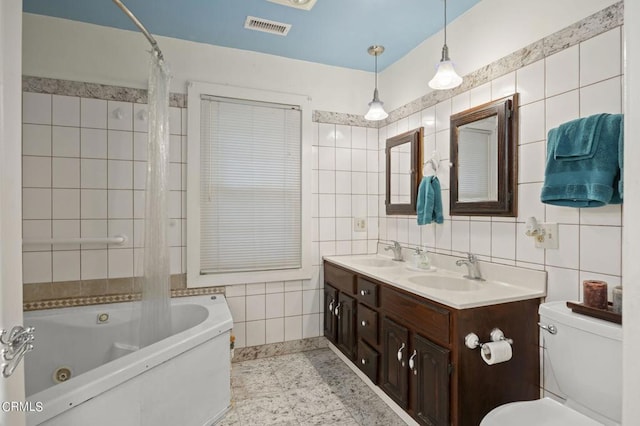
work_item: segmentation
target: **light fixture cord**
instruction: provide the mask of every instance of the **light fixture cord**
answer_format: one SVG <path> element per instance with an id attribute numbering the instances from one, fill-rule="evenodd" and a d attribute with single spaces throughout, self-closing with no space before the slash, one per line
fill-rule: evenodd
<path id="1" fill-rule="evenodd" d="M 444 44 L 446 47 L 447 41 L 447 31 L 446 33 L 447 21 L 446 17 L 447 15 L 447 2 L 448 1 L 444 0 Z"/>
<path id="2" fill-rule="evenodd" d="M 450 60 L 448 51 L 447 40 L 447 30 L 446 32 L 447 25 L 446 12 L 447 8 L 447 4 L 446 0 L 444 0 L 444 44 L 442 49 L 442 53 L 441 62 L 448 61 Z"/>
<path id="3" fill-rule="evenodd" d="M 375 72 L 375 88 L 377 91 L 377 59 L 378 55 L 376 52 L 375 57 L 375 62 L 374 60 L 375 66 L 374 65 Z"/>

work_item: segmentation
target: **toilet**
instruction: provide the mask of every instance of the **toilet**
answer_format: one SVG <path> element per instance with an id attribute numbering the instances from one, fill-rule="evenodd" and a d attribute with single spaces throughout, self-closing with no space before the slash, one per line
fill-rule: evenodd
<path id="1" fill-rule="evenodd" d="M 541 330 L 547 354 L 545 361 L 546 377 L 554 377 L 557 383 L 558 391 L 566 400 L 563 404 L 549 397 L 533 401 L 514 402 L 497 407 L 484 417 L 479 426 L 503 426 L 507 425 L 530 426 L 538 425 L 551 426 L 619 426 L 621 422 L 622 386 L 622 328 L 618 324 L 574 313 L 567 307 L 565 302 L 550 302 L 539 305 Z M 555 335 L 551 332 L 555 326 Z"/>

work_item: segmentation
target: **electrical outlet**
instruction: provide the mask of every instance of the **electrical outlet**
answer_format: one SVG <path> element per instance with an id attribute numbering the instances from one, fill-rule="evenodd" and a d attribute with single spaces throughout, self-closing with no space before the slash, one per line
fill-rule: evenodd
<path id="1" fill-rule="evenodd" d="M 366 218 L 354 218 L 354 231 L 357 232 L 365 232 L 367 229 Z"/>
<path id="2" fill-rule="evenodd" d="M 542 223 L 539 228 L 543 231 L 541 236 L 535 238 L 535 244 L 536 248 L 558 249 L 559 245 L 558 223 Z"/>

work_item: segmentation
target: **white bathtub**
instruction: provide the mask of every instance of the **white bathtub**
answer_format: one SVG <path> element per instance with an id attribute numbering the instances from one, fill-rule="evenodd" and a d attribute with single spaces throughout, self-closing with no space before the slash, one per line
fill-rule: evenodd
<path id="1" fill-rule="evenodd" d="M 25 324 L 36 327 L 34 350 L 26 355 L 25 362 L 27 400 L 33 403 L 42 403 L 42 412 L 32 411 L 27 414 L 27 425 L 68 426 L 119 426 L 164 425 L 199 426 L 212 424 L 224 414 L 230 405 L 230 361 L 229 340 L 232 320 L 225 298 L 221 295 L 172 298 L 172 336 L 136 351 L 135 345 L 138 329 L 139 303 L 124 303 L 31 312 L 25 313 Z M 54 372 L 62 367 L 71 370 L 71 378 L 59 384 L 54 381 Z M 108 322 L 99 323 L 98 315 L 108 313 Z"/>

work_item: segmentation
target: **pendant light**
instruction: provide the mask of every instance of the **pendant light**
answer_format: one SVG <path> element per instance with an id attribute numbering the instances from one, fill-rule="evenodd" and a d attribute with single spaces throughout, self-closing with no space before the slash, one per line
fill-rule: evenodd
<path id="1" fill-rule="evenodd" d="M 379 45 L 372 45 L 367 50 L 369 54 L 375 57 L 375 88 L 374 92 L 373 99 L 369 104 L 369 109 L 364 118 L 370 121 L 377 121 L 382 120 L 388 117 L 388 113 L 384 110 L 383 106 L 383 102 L 380 101 L 379 98 L 377 86 L 377 57 L 384 52 L 384 47 Z"/>
<path id="2" fill-rule="evenodd" d="M 455 88 L 462 83 L 462 79 L 456 72 L 453 63 L 449 57 L 448 47 L 446 41 L 446 0 L 444 0 L 444 45 L 442 49 L 442 55 L 441 60 L 438 64 L 435 76 L 430 80 L 428 84 L 432 89 L 439 90 L 443 90 Z"/>

